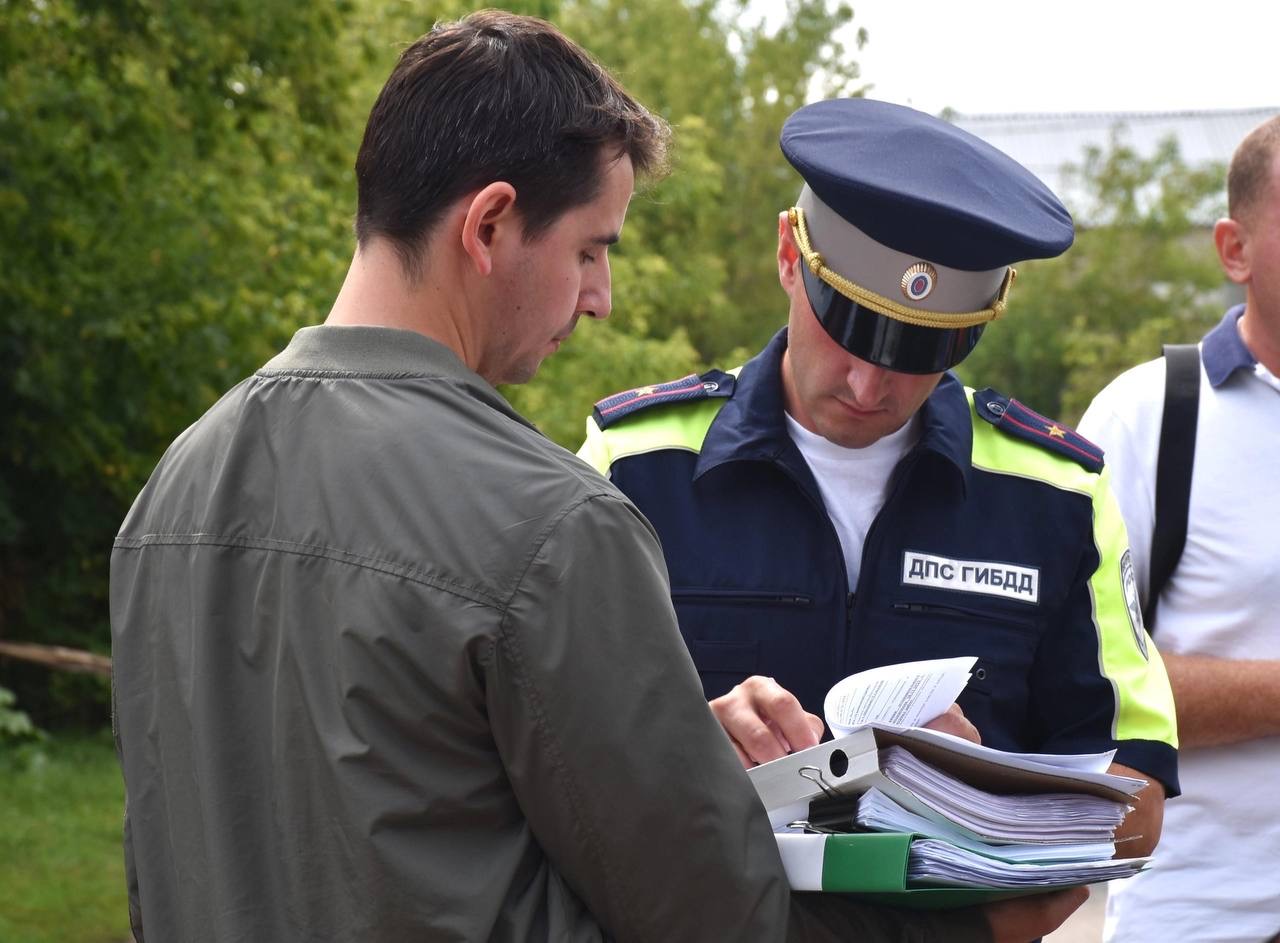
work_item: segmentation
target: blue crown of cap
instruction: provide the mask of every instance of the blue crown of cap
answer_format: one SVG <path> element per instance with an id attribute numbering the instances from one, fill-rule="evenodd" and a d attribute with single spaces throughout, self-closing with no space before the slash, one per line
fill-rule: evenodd
<path id="1" fill-rule="evenodd" d="M 1054 257 L 1067 249 L 1075 238 L 1071 216 L 1052 191 L 1022 165 L 987 143 L 950 123 L 907 107 L 865 99 L 834 99 L 815 103 L 795 111 L 783 126 L 780 143 L 783 153 L 821 200 L 848 222 L 885 246 L 932 262 L 967 271 L 988 271 L 1025 259 Z"/>

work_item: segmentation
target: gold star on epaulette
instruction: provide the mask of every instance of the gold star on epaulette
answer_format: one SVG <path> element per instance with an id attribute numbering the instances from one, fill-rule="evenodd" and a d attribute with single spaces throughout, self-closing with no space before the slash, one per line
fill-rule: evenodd
<path id="1" fill-rule="evenodd" d="M 1054 424 L 1050 424 L 1045 427 L 1050 437 L 1066 439 L 1066 431 Z"/>

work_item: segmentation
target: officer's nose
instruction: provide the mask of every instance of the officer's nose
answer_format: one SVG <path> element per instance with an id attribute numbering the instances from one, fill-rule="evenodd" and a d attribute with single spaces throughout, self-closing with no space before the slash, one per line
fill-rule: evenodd
<path id="1" fill-rule="evenodd" d="M 881 367 L 851 356 L 849 369 L 846 375 L 846 382 L 857 405 L 864 408 L 872 408 L 878 405 L 884 396 L 890 372 Z"/>

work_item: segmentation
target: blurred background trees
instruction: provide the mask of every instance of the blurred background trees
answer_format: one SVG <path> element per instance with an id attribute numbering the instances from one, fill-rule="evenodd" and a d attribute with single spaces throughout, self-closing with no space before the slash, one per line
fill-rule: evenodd
<path id="1" fill-rule="evenodd" d="M 1070 208 L 1078 224 L 1075 244 L 1063 257 L 1020 264 L 1006 319 L 989 326 L 983 340 L 957 371 L 971 386 L 995 386 L 1043 413 L 1075 423 L 1101 387 L 1126 368 L 1159 355 L 1162 343 L 1195 342 L 1221 317 L 1224 309 L 1223 281 L 1209 227 L 1214 219 L 1225 214 L 1225 167 L 1188 167 L 1170 139 L 1148 158 L 1134 152 L 1121 131 L 1114 134 L 1108 149 L 1090 148 L 1069 168 L 1070 192 L 1081 194 Z"/>
<path id="2" fill-rule="evenodd" d="M 166 445 L 222 393 L 282 347 L 297 328 L 323 320 L 350 257 L 354 159 L 368 109 L 403 45 L 439 20 L 471 10 L 467 2 L 223 0 L 181 5 L 163 0 L 0 0 L 0 373 L 0 637 L 108 651 L 106 576 L 111 540 L 131 501 Z M 585 325 L 529 386 L 503 391 L 557 442 L 575 448 L 593 401 L 614 391 L 742 361 L 784 323 L 786 311 L 774 264 L 777 213 L 792 203 L 800 185 L 775 143 L 785 115 L 815 96 L 858 94 L 857 50 L 866 38 L 837 0 L 790 0 L 783 22 L 767 28 L 745 0 L 529 0 L 506 8 L 551 18 L 613 70 L 633 93 L 676 126 L 674 174 L 638 195 L 613 254 L 615 318 Z M 1074 208 L 1091 222 L 1064 259 L 1023 266 L 1006 320 L 993 326 L 962 372 L 969 382 L 1000 387 L 1045 413 L 1073 418 L 1112 374 L 1158 351 L 1158 340 L 1193 340 L 1220 312 L 1213 248 L 1193 224 L 1220 191 L 1221 171 L 1187 168 L 1172 147 L 1142 159 L 1117 140 L 1109 150 L 1082 154 L 1078 171 L 1091 205 Z M 40 724 L 106 717 L 107 686 L 93 676 L 53 673 L 0 658 L 0 682 Z"/>
<path id="3" fill-rule="evenodd" d="M 278 348 L 297 326 L 312 322 L 345 263 L 351 176 L 347 169 L 358 128 L 349 75 L 375 66 L 369 47 L 341 41 L 352 6 L 223 0 L 203 5 L 145 1 L 12 0 L 0 4 L 0 255 L 0 307 L 5 319 L 0 348 L 0 636 L 106 650 L 106 559 L 121 516 L 168 441 L 254 364 Z M 29 671 L 0 662 L 0 670 L 20 688 L 20 704 L 41 717 L 87 712 L 100 717 L 104 686 L 99 678 Z"/>

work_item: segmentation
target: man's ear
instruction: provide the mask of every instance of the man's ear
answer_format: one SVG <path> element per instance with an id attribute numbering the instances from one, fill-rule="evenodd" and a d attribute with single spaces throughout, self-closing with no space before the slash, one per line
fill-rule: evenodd
<path id="1" fill-rule="evenodd" d="M 473 264 L 478 274 L 488 276 L 493 270 L 495 248 L 499 242 L 510 237 L 521 238 L 521 224 L 515 209 L 516 192 L 513 186 L 503 181 L 498 181 L 489 184 L 474 195 L 467 206 L 461 233 L 462 248 Z"/>
<path id="2" fill-rule="evenodd" d="M 797 266 L 800 260 L 800 254 L 794 240 L 787 212 L 779 213 L 777 258 L 779 279 L 783 288 L 790 293 L 795 282 L 800 276 Z"/>
<path id="3" fill-rule="evenodd" d="M 1230 280 L 1239 284 L 1246 284 L 1251 279 L 1251 268 L 1247 246 L 1248 233 L 1244 226 L 1237 220 L 1225 218 L 1217 220 L 1213 232 L 1214 242 L 1224 271 Z"/>

